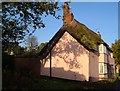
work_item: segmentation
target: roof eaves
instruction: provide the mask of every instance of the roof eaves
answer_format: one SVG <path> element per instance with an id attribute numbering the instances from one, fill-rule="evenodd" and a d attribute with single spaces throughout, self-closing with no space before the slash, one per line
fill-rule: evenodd
<path id="1" fill-rule="evenodd" d="M 52 38 L 48 43 L 41 51 L 39 54 L 41 55 L 39 55 L 41 59 L 45 58 L 47 56 L 54 46 L 59 40 L 66 30 L 62 29 L 64 28 L 62 26 L 59 30 Z"/>

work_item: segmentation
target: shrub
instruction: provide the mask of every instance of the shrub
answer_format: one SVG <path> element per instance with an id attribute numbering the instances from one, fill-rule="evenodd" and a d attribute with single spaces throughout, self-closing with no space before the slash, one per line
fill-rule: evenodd
<path id="1" fill-rule="evenodd" d="M 7 53 L 3 53 L 2 56 L 2 69 L 6 69 L 13 70 L 14 68 L 14 56 L 12 55 L 8 55 Z"/>

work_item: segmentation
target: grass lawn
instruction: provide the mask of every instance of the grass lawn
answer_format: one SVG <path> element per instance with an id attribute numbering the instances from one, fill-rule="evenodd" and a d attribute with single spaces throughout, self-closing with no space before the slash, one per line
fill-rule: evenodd
<path id="1" fill-rule="evenodd" d="M 3 87 L 2 86 L 3 90 L 8 89 L 20 89 L 24 90 L 29 91 L 29 89 L 69 89 L 67 90 L 72 89 L 96 89 L 95 91 L 99 89 L 100 90 L 101 88 L 101 91 L 104 89 L 109 89 L 109 91 L 115 91 L 115 81 L 104 81 L 94 82 L 78 81 L 65 80 L 65 79 L 52 78 L 44 76 L 37 77 L 26 74 L 15 72 L 7 71 L 3 71 L 3 77 L 2 75 L 3 79 L 2 83 Z"/>

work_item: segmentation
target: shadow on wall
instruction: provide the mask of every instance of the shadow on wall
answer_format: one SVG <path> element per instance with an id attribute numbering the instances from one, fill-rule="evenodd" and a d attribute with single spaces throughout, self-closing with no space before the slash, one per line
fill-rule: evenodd
<path id="1" fill-rule="evenodd" d="M 68 64 L 70 69 L 74 68 L 74 67 L 76 68 L 80 68 L 81 65 L 78 63 L 78 59 L 79 61 L 83 61 L 86 59 L 80 60 L 77 58 L 80 57 L 82 55 L 87 54 L 88 57 L 89 55 L 88 51 L 75 40 L 69 39 L 71 40 L 68 40 L 67 39 L 65 35 L 63 38 L 64 39 L 66 39 L 65 41 L 63 40 L 59 40 L 59 43 L 53 48 L 52 53 L 52 57 L 58 56 L 58 57 L 62 59 Z"/>
<path id="2" fill-rule="evenodd" d="M 44 59 L 40 60 L 41 63 L 44 67 L 47 61 L 45 60 L 49 60 L 50 62 L 50 54 L 48 54 L 48 56 Z"/>
<path id="3" fill-rule="evenodd" d="M 63 78 L 63 79 L 76 80 L 83 81 L 87 80 L 85 76 L 82 74 L 77 73 L 79 72 L 74 72 L 70 70 L 66 71 L 66 70 L 63 69 L 65 68 L 57 68 L 53 67 L 51 71 L 52 77 Z M 44 68 L 44 72 L 49 71 L 51 70 L 48 68 Z M 47 76 L 50 76 L 50 74 L 47 74 Z M 41 75 L 45 75 L 43 74 L 45 73 L 41 74 Z"/>

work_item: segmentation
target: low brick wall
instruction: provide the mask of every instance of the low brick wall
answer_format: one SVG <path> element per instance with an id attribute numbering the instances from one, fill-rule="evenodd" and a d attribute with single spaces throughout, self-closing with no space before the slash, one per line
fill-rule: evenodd
<path id="1" fill-rule="evenodd" d="M 40 62 L 39 58 L 15 58 L 14 63 L 15 61 L 15 70 L 19 72 L 26 72 L 33 75 L 38 76 L 40 76 Z"/>

